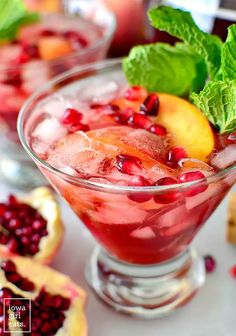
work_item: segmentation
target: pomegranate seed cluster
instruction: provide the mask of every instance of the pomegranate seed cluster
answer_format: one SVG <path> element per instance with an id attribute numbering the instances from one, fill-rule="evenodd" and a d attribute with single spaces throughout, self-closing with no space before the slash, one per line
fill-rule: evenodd
<path id="1" fill-rule="evenodd" d="M 132 107 L 128 107 L 121 109 L 117 104 L 113 103 L 104 104 L 94 103 L 90 104 L 90 108 L 98 111 L 113 118 L 117 123 L 134 128 L 143 129 L 161 137 L 167 136 L 167 130 L 161 125 L 153 123 L 152 117 L 157 117 L 160 106 L 160 102 L 157 93 L 147 94 L 146 90 L 139 86 L 134 86 L 127 89 L 124 94 L 124 99 L 132 103 L 136 103 L 139 108 L 138 114 Z M 120 173 L 133 176 L 129 181 L 129 186 L 139 187 L 152 186 L 172 186 L 170 185 L 205 179 L 205 175 L 199 170 L 184 173 L 176 178 L 168 177 L 162 178 L 151 184 L 142 174 L 143 171 L 142 160 L 135 156 L 121 153 L 115 157 L 115 166 Z M 82 123 L 83 113 L 73 108 L 67 108 L 64 112 L 60 121 L 68 130 L 71 133 L 78 131 L 83 131 L 85 132 L 89 130 L 89 125 Z M 131 200 L 139 203 L 146 202 L 153 198 L 156 203 L 163 204 L 171 203 L 180 199 L 181 193 L 177 191 L 170 191 L 151 195 L 147 194 L 133 193 L 128 196 Z M 169 149 L 165 162 L 166 165 L 173 169 L 180 169 L 180 162 L 188 157 L 184 147 L 176 146 Z M 207 184 L 201 184 L 200 186 L 189 188 L 183 193 L 186 197 L 191 197 L 207 190 Z M 108 158 L 106 164 L 110 165 Z M 139 101 L 143 101 L 139 106 Z"/>
<path id="2" fill-rule="evenodd" d="M 162 178 L 156 181 L 152 184 L 140 174 L 142 173 L 142 163 L 141 159 L 130 155 L 121 154 L 116 156 L 116 167 L 120 172 L 124 174 L 133 175 L 133 178 L 129 182 L 129 186 L 152 186 L 170 186 L 176 184 L 187 182 L 191 182 L 206 178 L 202 172 L 198 171 L 184 173 L 179 176 L 178 179 L 167 177 Z M 186 189 L 183 193 L 176 191 L 170 191 L 162 193 L 157 193 L 153 195 L 153 199 L 156 203 L 163 204 L 171 203 L 179 199 L 182 193 L 187 197 L 191 197 L 196 195 L 206 190 L 208 186 L 204 184 L 202 185 Z M 151 195 L 145 195 L 136 197 L 136 194 L 134 194 L 129 196 L 129 198 L 139 203 L 147 201 L 151 199 L 152 197 Z"/>
<path id="3" fill-rule="evenodd" d="M 27 255 L 32 256 L 39 252 L 39 244 L 42 238 L 43 237 L 48 235 L 47 226 L 47 222 L 41 215 L 37 210 L 26 204 L 20 202 L 13 196 L 9 196 L 8 202 L 4 203 L 0 203 L 0 244 L 7 245 L 10 252 L 14 253 L 18 253 L 22 255 Z"/>
<path id="4" fill-rule="evenodd" d="M 70 307 L 71 302 L 70 299 L 64 297 L 59 294 L 53 295 L 49 293 L 42 287 L 37 297 L 33 300 L 31 300 L 31 310 L 28 304 L 24 299 L 24 297 L 14 292 L 8 288 L 4 287 L 0 291 L 0 335 L 3 335 L 4 319 L 5 317 L 5 327 L 8 327 L 8 318 L 6 313 L 4 317 L 3 301 L 6 307 L 10 305 L 19 306 L 24 306 L 26 310 L 21 310 L 21 313 L 16 321 L 21 322 L 23 332 L 29 330 L 29 317 L 31 313 L 31 336 L 50 336 L 55 335 L 62 326 L 66 317 L 65 314 Z M 8 260 L 1 263 L 1 268 L 5 271 L 5 275 L 10 272 L 16 274 L 26 282 L 30 283 L 34 286 L 32 282 L 18 274 L 15 264 L 12 261 Z"/>
<path id="5" fill-rule="evenodd" d="M 5 276 L 8 281 L 12 283 L 19 288 L 25 291 L 33 291 L 35 288 L 34 284 L 31 281 L 17 273 L 17 270 L 15 265 L 12 261 L 8 260 L 1 262 L 1 269 L 5 272 Z"/>

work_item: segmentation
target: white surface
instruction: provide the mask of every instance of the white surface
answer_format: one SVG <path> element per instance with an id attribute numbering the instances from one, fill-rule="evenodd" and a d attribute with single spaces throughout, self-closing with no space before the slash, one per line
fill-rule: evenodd
<path id="1" fill-rule="evenodd" d="M 64 202 L 62 202 L 63 216 L 66 226 L 66 233 L 64 243 L 53 264 L 55 268 L 67 274 L 88 291 L 88 302 L 86 310 L 89 326 L 89 335 L 94 336 L 236 336 L 236 279 L 232 279 L 228 272 L 231 265 L 236 264 L 236 248 L 226 244 L 225 239 L 226 215 L 226 208 L 227 200 L 225 200 L 210 219 L 198 236 L 194 243 L 198 250 L 202 255 L 207 254 L 212 254 L 216 259 L 218 264 L 217 269 L 213 274 L 207 276 L 206 284 L 189 304 L 171 316 L 158 320 L 147 321 L 135 320 L 131 318 L 122 316 L 103 305 L 94 295 L 89 289 L 85 281 L 84 274 L 84 266 L 93 246 L 93 240 L 87 230 L 81 225 L 76 217 Z M 3 200 L 9 193 L 15 191 L 1 184 L 0 187 L 1 192 L 0 196 Z"/>

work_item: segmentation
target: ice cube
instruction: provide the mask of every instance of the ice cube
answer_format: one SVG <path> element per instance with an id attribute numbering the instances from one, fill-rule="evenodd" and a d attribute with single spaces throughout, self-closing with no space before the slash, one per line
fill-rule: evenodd
<path id="1" fill-rule="evenodd" d="M 144 228 L 137 229 L 131 232 L 131 236 L 135 238 L 142 239 L 151 239 L 155 237 L 156 237 L 156 236 L 151 227 L 142 227 Z"/>
<path id="2" fill-rule="evenodd" d="M 67 108 L 69 108 L 73 107 L 70 101 L 71 97 L 66 95 L 54 94 L 44 99 L 37 105 L 37 107 L 35 110 L 35 114 L 41 114 L 42 112 L 43 111 L 48 114 L 60 120 L 63 114 Z"/>
<path id="3" fill-rule="evenodd" d="M 236 145 L 234 144 L 228 146 L 222 150 L 218 152 L 211 158 L 211 165 L 219 169 L 223 169 L 235 163 L 236 161 Z"/>
<path id="4" fill-rule="evenodd" d="M 49 150 L 60 138 L 64 137 L 67 133 L 67 129 L 61 125 L 61 123 L 55 118 L 45 113 L 40 116 L 41 120 L 34 129 L 31 134 L 31 145 L 36 154 L 40 156 L 41 158 L 45 156 L 45 155 Z"/>
<path id="5" fill-rule="evenodd" d="M 205 176 L 209 176 L 213 174 L 214 173 L 214 169 L 211 166 L 204 162 L 197 159 L 191 158 L 186 158 L 188 159 L 184 159 L 180 160 L 179 164 L 180 166 L 180 174 L 192 171 L 201 171 L 204 175 Z"/>
<path id="6" fill-rule="evenodd" d="M 107 77 L 106 81 L 103 79 L 98 78 L 100 79 L 95 79 L 87 85 L 83 85 L 77 93 L 77 96 L 79 96 L 80 100 L 84 101 L 88 101 L 91 103 L 101 103 L 105 104 L 110 102 L 116 98 L 119 92 L 119 86 L 117 82 L 113 80 L 109 80 Z"/>

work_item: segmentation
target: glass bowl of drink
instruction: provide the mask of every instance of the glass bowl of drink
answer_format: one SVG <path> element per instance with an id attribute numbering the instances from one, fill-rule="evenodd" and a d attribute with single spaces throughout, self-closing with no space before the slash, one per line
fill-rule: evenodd
<path id="1" fill-rule="evenodd" d="M 190 244 L 208 218 L 220 203 L 236 179 L 236 170 L 235 139 L 233 135 L 223 136 L 213 129 L 197 108 L 185 99 L 163 93 L 151 93 L 139 86 L 129 87 L 121 68 L 121 60 L 112 60 L 77 68 L 57 77 L 32 96 L 24 106 L 20 114 L 18 128 L 20 139 L 25 149 L 40 170 L 83 222 L 95 238 L 97 245 L 87 267 L 86 274 L 89 284 L 101 299 L 118 311 L 131 315 L 144 318 L 155 318 L 168 314 L 188 302 L 203 284 L 205 280 L 205 270 L 202 260 Z M 187 142 L 190 136 L 197 138 L 188 147 L 188 154 L 183 146 L 173 146 L 173 134 Z M 185 132 L 190 126 L 191 132 Z"/>

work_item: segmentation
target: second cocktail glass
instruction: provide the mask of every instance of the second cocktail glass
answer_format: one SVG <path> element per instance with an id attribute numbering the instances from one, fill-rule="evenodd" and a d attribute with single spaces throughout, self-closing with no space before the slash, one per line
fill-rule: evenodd
<path id="1" fill-rule="evenodd" d="M 43 112 L 48 111 L 53 114 L 51 122 L 67 107 L 74 103 L 72 97 L 89 98 L 94 97 L 94 104 L 100 104 L 116 95 L 119 89 L 125 82 L 121 69 L 121 63 L 118 59 L 95 64 L 76 69 L 58 77 L 30 98 L 21 111 L 18 125 L 19 135 L 25 149 L 60 195 L 64 198 L 94 236 L 98 244 L 87 267 L 86 275 L 90 285 L 101 299 L 118 311 L 143 318 L 155 318 L 168 314 L 188 301 L 203 284 L 205 279 L 204 265 L 201 259 L 190 245 L 199 230 L 222 200 L 235 180 L 236 167 L 232 166 L 217 172 L 200 181 L 164 186 L 147 186 L 139 187 L 123 185 L 115 185 L 86 171 L 83 179 L 70 167 L 69 160 L 77 157 L 80 163 L 92 160 L 94 169 L 97 157 L 89 151 L 80 151 L 79 144 L 73 144 L 73 137 L 67 147 L 63 142 L 64 152 L 60 152 L 62 165 L 56 168 L 49 164 L 45 149 L 48 145 L 47 131 L 51 142 L 50 122 L 40 125 L 44 117 Z M 178 194 L 174 202 L 159 204 L 152 199 L 166 199 Z M 54 136 L 60 138 L 61 130 L 60 126 Z M 110 169 L 105 164 L 101 169 Z M 45 151 L 45 159 L 41 154 Z M 86 137 L 80 141 L 87 141 Z"/>

